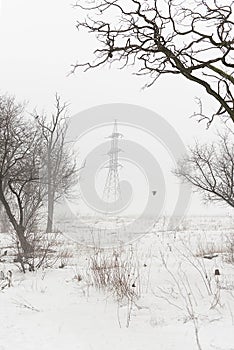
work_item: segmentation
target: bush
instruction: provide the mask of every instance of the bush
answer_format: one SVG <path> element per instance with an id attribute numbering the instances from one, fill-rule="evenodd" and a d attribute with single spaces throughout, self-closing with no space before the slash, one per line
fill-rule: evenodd
<path id="1" fill-rule="evenodd" d="M 101 250 L 97 250 L 94 255 L 90 259 L 90 272 L 92 283 L 97 289 L 106 291 L 110 292 L 113 297 L 118 301 L 133 301 L 137 300 L 140 296 L 140 283 L 138 263 L 134 256 L 132 251 L 128 252 L 124 255 L 121 251 L 115 250 L 108 252 L 104 252 Z"/>

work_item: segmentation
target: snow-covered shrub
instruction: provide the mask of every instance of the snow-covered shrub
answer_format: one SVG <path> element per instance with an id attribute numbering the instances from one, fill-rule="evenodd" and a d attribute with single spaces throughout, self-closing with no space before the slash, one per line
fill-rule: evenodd
<path id="1" fill-rule="evenodd" d="M 118 301 L 130 300 L 133 301 L 140 297 L 140 279 L 139 275 L 138 262 L 132 251 L 128 251 L 127 253 L 123 253 L 118 250 L 109 251 L 105 252 L 101 250 L 97 250 L 94 255 L 90 259 L 90 271 L 91 279 L 93 284 L 97 289 L 107 291 Z"/>
<path id="2" fill-rule="evenodd" d="M 231 234 L 226 237 L 226 246 L 224 258 L 225 262 L 227 262 L 233 264 L 234 262 L 234 234 Z"/>
<path id="3" fill-rule="evenodd" d="M 58 233 L 53 234 L 51 233 L 48 234 L 44 232 L 38 232 L 34 233 L 30 233 L 30 237 L 27 238 L 32 248 L 30 252 L 26 255 L 22 250 L 17 240 L 13 242 L 15 249 L 15 253 L 16 257 L 14 261 L 22 272 L 30 271 L 34 271 L 40 268 L 48 268 L 54 266 L 58 262 L 60 262 L 60 266 L 63 267 L 65 266 L 65 257 L 68 258 L 67 251 L 64 254 L 64 249 L 61 249 L 62 242 L 60 242 Z"/>
<path id="4" fill-rule="evenodd" d="M 2 290 L 8 287 L 8 288 L 12 286 L 12 271 L 10 270 L 8 270 L 7 273 L 5 273 L 2 271 L 0 271 L 0 290 Z"/>

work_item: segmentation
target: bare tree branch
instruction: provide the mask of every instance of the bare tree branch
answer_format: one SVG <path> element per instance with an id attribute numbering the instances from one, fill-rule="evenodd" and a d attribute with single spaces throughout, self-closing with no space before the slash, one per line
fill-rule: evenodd
<path id="1" fill-rule="evenodd" d="M 192 184 L 197 191 L 201 192 L 205 201 L 211 201 L 224 203 L 234 207 L 234 155 L 233 132 L 227 129 L 224 133 L 219 133 L 217 141 L 210 145 L 201 145 L 197 144 L 193 147 L 190 148 L 190 154 L 180 161 L 175 173 L 178 176 L 184 181 Z"/>
<path id="2" fill-rule="evenodd" d="M 193 0 L 189 2 L 183 2 L 179 0 L 160 1 L 152 0 L 145 1 L 131 0 L 103 0 L 91 1 L 79 0 L 74 4 L 74 8 L 79 8 L 79 17 L 77 23 L 77 29 L 82 29 L 94 34 L 99 44 L 94 53 L 95 60 L 84 63 L 73 64 L 72 73 L 79 67 L 87 70 L 108 64 L 118 64 L 121 69 L 129 65 L 136 65 L 137 75 L 149 76 L 146 86 L 151 86 L 163 74 L 181 75 L 190 81 L 202 86 L 209 95 L 213 97 L 217 107 L 216 112 L 210 117 L 209 122 L 213 121 L 215 116 L 227 116 L 234 122 L 234 95 L 233 87 L 234 79 L 233 75 L 234 41 L 234 23 L 233 14 L 234 0 L 223 1 L 219 0 L 212 0 L 208 2 L 203 0 Z"/>

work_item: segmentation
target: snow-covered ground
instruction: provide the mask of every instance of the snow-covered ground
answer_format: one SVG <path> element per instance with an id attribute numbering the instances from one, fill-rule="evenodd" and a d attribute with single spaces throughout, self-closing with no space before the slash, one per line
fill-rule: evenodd
<path id="1" fill-rule="evenodd" d="M 70 241 L 65 242 L 66 247 L 73 256 L 68 258 L 64 268 L 59 268 L 60 260 L 52 268 L 24 274 L 8 259 L 0 264 L 0 271 L 6 272 L 10 269 L 13 273 L 12 286 L 0 290 L 0 350 L 22 349 L 27 350 L 79 350 L 105 350 L 109 349 L 136 350 L 177 350 L 181 349 L 224 350 L 234 350 L 234 262 L 230 263 L 231 255 L 230 248 L 232 243 L 234 248 L 234 226 L 230 218 L 198 218 L 187 220 L 177 232 L 164 229 L 165 225 L 155 227 L 153 232 L 146 235 L 136 242 L 114 250 L 95 251 Z M 129 278 L 129 288 L 136 290 L 136 297 L 131 299 L 116 300 L 112 290 L 100 290 L 95 287 L 90 262 L 96 253 L 110 261 L 117 253 L 122 262 L 127 261 L 135 267 L 127 271 Z M 0 235 L 0 249 L 6 244 L 5 235 Z"/>

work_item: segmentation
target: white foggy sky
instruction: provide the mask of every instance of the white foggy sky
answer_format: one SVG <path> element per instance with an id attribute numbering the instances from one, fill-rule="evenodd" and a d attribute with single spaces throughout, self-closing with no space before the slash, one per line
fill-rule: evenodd
<path id="1" fill-rule="evenodd" d="M 90 107 L 101 104 L 121 102 L 136 104 L 152 109 L 166 119 L 178 132 L 185 144 L 191 143 L 195 137 L 204 141 L 212 138 L 212 130 L 206 131 L 205 124 L 201 125 L 188 117 L 197 109 L 194 100 L 195 96 L 203 97 L 206 104 L 212 109 L 212 99 L 208 99 L 201 88 L 181 78 L 175 77 L 162 77 L 152 88 L 142 91 L 145 80 L 132 75 L 132 70 L 122 70 L 103 68 L 85 73 L 78 71 L 75 75 L 67 76 L 70 70 L 70 65 L 78 59 L 83 60 L 88 58 L 95 44 L 94 37 L 78 33 L 75 27 L 76 19 L 79 12 L 71 7 L 72 0 L 2 0 L 0 8 L 0 36 L 1 42 L 0 65 L 0 93 L 7 92 L 16 96 L 18 100 L 24 100 L 29 101 L 29 110 L 37 106 L 38 111 L 51 108 L 55 92 L 59 93 L 64 101 L 70 101 L 70 111 L 71 115 Z M 219 207 L 204 208 L 199 201 L 199 197 L 195 196 L 191 204 L 189 214 L 221 214 L 227 211 Z"/>

